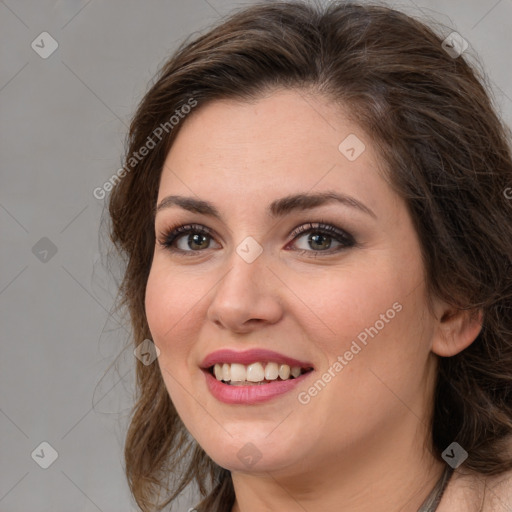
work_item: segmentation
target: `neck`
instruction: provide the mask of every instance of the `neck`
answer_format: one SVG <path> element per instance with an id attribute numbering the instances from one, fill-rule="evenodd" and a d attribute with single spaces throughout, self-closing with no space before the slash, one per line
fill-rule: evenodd
<path id="1" fill-rule="evenodd" d="M 342 509 L 352 512 L 373 512 L 377 510 L 391 510 L 399 512 L 416 512 L 422 504 L 444 471 L 445 464 L 434 459 L 423 440 L 428 439 L 428 431 L 420 424 L 422 432 L 418 432 L 418 419 L 409 413 L 394 430 L 384 429 L 358 448 L 352 447 L 336 454 L 332 453 L 315 458 L 311 457 L 299 467 L 289 468 L 280 471 L 255 474 L 233 472 L 232 476 L 236 499 L 232 512 L 257 512 L 263 510 L 270 512 L 286 510 L 292 512 L 303 512 L 307 510 L 338 510 Z"/>

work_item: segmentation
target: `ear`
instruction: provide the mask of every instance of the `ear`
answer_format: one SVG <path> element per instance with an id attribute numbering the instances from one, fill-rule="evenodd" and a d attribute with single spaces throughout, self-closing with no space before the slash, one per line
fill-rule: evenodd
<path id="1" fill-rule="evenodd" d="M 443 357 L 449 357 L 457 354 L 469 346 L 477 337 L 482 329 L 483 317 L 483 312 L 481 309 L 475 310 L 461 310 L 447 304 L 438 304 L 436 313 L 435 328 L 432 345 L 432 351 L 436 354 Z"/>

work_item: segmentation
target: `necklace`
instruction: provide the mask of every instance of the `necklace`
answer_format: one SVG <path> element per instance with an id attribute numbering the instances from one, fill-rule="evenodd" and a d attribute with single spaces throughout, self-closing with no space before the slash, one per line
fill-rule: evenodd
<path id="1" fill-rule="evenodd" d="M 447 465 L 443 473 L 432 490 L 418 510 L 417 512 L 433 512 L 437 510 L 439 503 L 448 483 L 453 472 L 453 468 Z"/>

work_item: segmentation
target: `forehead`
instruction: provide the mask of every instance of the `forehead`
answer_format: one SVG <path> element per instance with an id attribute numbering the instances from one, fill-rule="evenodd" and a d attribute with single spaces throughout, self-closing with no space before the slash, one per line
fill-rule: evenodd
<path id="1" fill-rule="evenodd" d="M 275 92 L 252 102 L 228 100 L 216 100 L 199 107 L 185 119 L 164 164 L 159 191 L 159 200 L 166 195 L 179 193 L 207 198 L 217 197 L 219 204 L 263 201 L 262 208 L 274 198 L 294 193 L 315 192 L 326 190 L 335 190 L 355 196 L 375 208 L 386 208 L 386 202 L 397 198 L 381 176 L 382 162 L 376 153 L 372 142 L 359 126 L 349 119 L 346 112 L 338 105 L 326 98 L 314 97 L 301 91 L 284 90 Z"/>

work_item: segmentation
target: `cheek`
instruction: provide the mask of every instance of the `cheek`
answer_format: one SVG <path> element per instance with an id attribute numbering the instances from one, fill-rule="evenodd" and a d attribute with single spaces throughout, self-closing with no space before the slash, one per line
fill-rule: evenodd
<path id="1" fill-rule="evenodd" d="M 191 341 L 197 337 L 198 322 L 193 320 L 200 305 L 198 296 L 199 290 L 190 285 L 190 277 L 182 275 L 178 272 L 167 269 L 157 263 L 151 269 L 146 288 L 145 303 L 146 315 L 153 342 L 160 349 L 160 354 L 157 360 L 167 391 L 182 419 L 188 417 L 190 408 L 191 372 L 190 352 L 192 347 Z"/>
<path id="2" fill-rule="evenodd" d="M 427 322 L 425 291 L 421 267 L 416 264 L 401 264 L 402 258 L 390 257 L 382 260 L 379 265 L 375 265 L 375 259 L 361 260 L 351 269 L 344 269 L 338 280 L 335 276 L 314 285 L 311 301 L 329 333 L 321 342 L 328 358 L 327 369 L 340 357 L 345 360 L 336 375 L 344 375 L 343 380 L 358 385 L 361 392 L 379 382 L 370 370 L 386 378 L 387 382 L 402 385 L 420 378 L 429 352 L 429 341 L 432 335 L 432 325 Z M 320 283 L 325 293 L 320 293 Z M 340 379 L 335 379 L 341 385 Z"/>
<path id="3" fill-rule="evenodd" d="M 331 332 L 332 346 L 334 353 L 339 354 L 351 340 L 356 338 L 361 333 L 360 339 L 364 341 L 364 333 L 378 321 L 379 332 L 389 329 L 389 325 L 399 316 L 393 306 L 395 302 L 403 303 L 404 287 L 397 275 L 384 266 L 378 268 L 374 266 L 366 272 L 361 263 L 359 268 L 352 271 L 342 270 L 338 279 L 333 275 L 327 276 L 323 283 L 315 284 L 314 298 L 310 299 L 312 305 Z M 383 324 L 381 318 L 382 314 L 387 322 Z"/>
<path id="4" fill-rule="evenodd" d="M 198 308 L 207 291 L 207 287 L 202 279 L 190 272 L 178 271 L 175 267 L 171 268 L 159 257 L 155 257 L 147 282 L 145 298 L 145 307 L 148 323 L 153 336 L 163 341 L 169 338 L 174 338 L 176 334 L 190 327 L 190 319 L 196 315 Z"/>
<path id="5" fill-rule="evenodd" d="M 147 321 L 154 342 L 160 350 L 159 363 L 174 373 L 180 371 L 186 367 L 183 363 L 189 353 L 191 345 L 190 340 L 194 339 L 198 324 L 195 319 L 201 306 L 200 297 L 205 295 L 192 281 L 191 277 L 169 269 L 157 262 L 151 269 L 146 288 L 145 303 Z"/>
<path id="6" fill-rule="evenodd" d="M 326 396 L 322 406 L 327 407 L 336 423 L 346 421 L 348 415 L 364 430 L 366 424 L 379 424 L 386 418 L 396 417 L 406 411 L 402 403 L 416 404 L 428 375 L 429 344 L 432 331 L 425 312 L 424 286 L 410 275 L 387 271 L 381 266 L 381 273 L 373 272 L 373 278 L 364 277 L 360 274 L 352 281 L 345 281 L 346 289 L 337 295 L 337 305 L 326 312 L 326 318 L 335 319 L 331 327 L 340 336 L 331 338 L 333 342 L 328 349 L 331 372 L 335 374 L 332 387 Z"/>
<path id="7" fill-rule="evenodd" d="M 164 337 L 165 332 L 170 328 L 169 317 L 170 312 L 168 306 L 173 300 L 175 287 L 170 286 L 169 279 L 159 271 L 153 263 L 148 279 L 146 287 L 145 302 L 145 308 L 147 321 L 154 341 L 159 347 Z"/>

